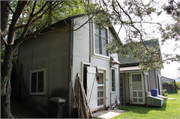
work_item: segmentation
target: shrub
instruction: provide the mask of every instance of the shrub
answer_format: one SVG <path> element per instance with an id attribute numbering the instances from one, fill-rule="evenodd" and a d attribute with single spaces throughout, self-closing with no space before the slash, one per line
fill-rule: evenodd
<path id="1" fill-rule="evenodd" d="M 168 90 L 164 89 L 163 90 L 163 96 L 168 96 L 168 93 L 165 92 Z"/>

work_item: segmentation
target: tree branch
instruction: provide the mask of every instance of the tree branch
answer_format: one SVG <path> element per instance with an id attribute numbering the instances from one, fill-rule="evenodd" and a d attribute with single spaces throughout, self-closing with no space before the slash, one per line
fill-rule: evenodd
<path id="1" fill-rule="evenodd" d="M 14 14 L 14 12 L 8 2 L 7 5 L 11 12 Z"/>
<path id="2" fill-rule="evenodd" d="M 40 16 L 35 19 L 31 21 L 31 24 L 35 22 L 44 16 L 46 12 L 47 13 L 49 11 L 50 7 L 46 9 Z M 52 10 L 56 7 L 64 2 L 64 1 L 61 2 L 55 5 L 55 3 L 51 5 L 53 6 Z M 21 28 L 23 28 L 28 24 L 22 24 L 24 25 L 17 26 L 16 29 L 17 30 Z M 36 15 L 39 15 L 37 13 L 33 15 L 33 19 Z M 43 9 L 42 8 L 42 10 L 43 10 Z"/>
<path id="3" fill-rule="evenodd" d="M 13 44 L 14 42 L 14 37 L 15 33 L 14 29 L 15 31 L 15 26 L 24 8 L 27 3 L 27 1 L 19 1 L 17 6 L 16 9 L 15 13 L 13 14 L 13 18 L 11 24 L 9 28 L 8 40 L 8 44 Z"/>
<path id="4" fill-rule="evenodd" d="M 45 7 L 50 1 L 47 1 L 42 7 L 39 11 L 34 14 L 33 17 L 38 15 L 39 13 L 43 11 Z"/>
<path id="5" fill-rule="evenodd" d="M 50 9 L 48 18 L 45 24 L 40 30 L 36 31 L 31 34 L 30 34 L 25 37 L 21 37 L 15 41 L 14 45 L 13 46 L 14 51 L 23 41 L 24 41 L 31 38 L 32 37 L 37 35 L 40 34 L 41 31 L 45 29 L 48 24 L 50 20 L 51 15 L 54 8 L 52 8 L 52 2 L 50 6 L 51 9 Z"/>
<path id="6" fill-rule="evenodd" d="M 74 31 L 78 30 L 91 20 L 94 16 L 102 12 L 103 11 L 99 11 L 97 12 L 91 16 L 88 20 L 76 29 L 71 29 L 68 31 Z"/>
<path id="7" fill-rule="evenodd" d="M 25 37 L 26 34 L 29 27 L 31 23 L 33 18 L 33 14 L 35 9 L 36 3 L 38 1 L 34 1 L 34 3 L 31 14 L 30 13 L 30 17 L 27 24 L 26 25 L 21 36 L 21 37 Z"/>
<path id="8" fill-rule="evenodd" d="M 7 41 L 4 39 L 2 31 L 0 29 L 1 37 L 1 41 L 2 39 L 6 46 L 7 45 L 8 45 Z"/>

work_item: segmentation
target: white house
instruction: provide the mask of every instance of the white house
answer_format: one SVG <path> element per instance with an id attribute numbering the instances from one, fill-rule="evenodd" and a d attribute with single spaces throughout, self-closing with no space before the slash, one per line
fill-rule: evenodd
<path id="1" fill-rule="evenodd" d="M 60 21 L 54 24 L 42 31 L 42 35 L 37 36 L 37 38 L 32 38 L 26 41 L 19 47 L 18 60 L 18 64 L 23 66 L 21 74 L 26 86 L 28 87 L 30 96 L 33 100 L 36 105 L 38 110 L 48 115 L 49 109 L 49 105 L 51 97 L 60 97 L 66 99 L 65 110 L 65 117 L 69 117 L 71 114 L 73 106 L 74 108 L 72 93 L 72 88 L 74 88 L 75 82 L 76 74 L 79 73 L 82 82 L 92 111 L 105 107 L 115 102 L 116 97 L 120 98 L 119 85 L 119 67 L 117 59 L 118 59 L 118 54 L 109 54 L 106 50 L 105 45 L 111 40 L 115 38 L 119 40 L 118 36 L 115 31 L 113 27 L 108 27 L 104 29 L 98 28 L 93 22 L 93 20 L 91 20 L 78 30 L 71 30 L 77 28 L 86 22 L 91 16 L 85 15 L 78 15 L 76 16 L 70 17 Z M 96 67 L 98 70 L 100 79 L 99 83 L 96 79 Z M 111 65 L 114 61 L 117 64 Z"/>

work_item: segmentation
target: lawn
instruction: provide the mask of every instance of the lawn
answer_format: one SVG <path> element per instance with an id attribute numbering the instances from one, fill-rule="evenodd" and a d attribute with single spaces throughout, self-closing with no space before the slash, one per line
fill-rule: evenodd
<path id="1" fill-rule="evenodd" d="M 161 118 L 166 119 L 180 119 L 180 91 L 177 93 L 169 93 L 167 97 L 170 98 L 175 98 L 175 102 L 174 100 L 167 100 L 167 102 L 163 104 L 164 105 L 160 108 L 156 107 L 147 107 L 133 106 L 127 105 L 129 106 L 123 106 L 119 109 L 125 110 L 127 111 L 118 116 L 113 118 L 114 119 L 119 118 L 124 119 L 122 118 L 131 119 L 157 119 Z"/>

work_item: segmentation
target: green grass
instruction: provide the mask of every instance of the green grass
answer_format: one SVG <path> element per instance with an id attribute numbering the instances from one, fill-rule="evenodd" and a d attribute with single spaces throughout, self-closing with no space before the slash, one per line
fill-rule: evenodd
<path id="1" fill-rule="evenodd" d="M 125 112 L 120 115 L 113 118 L 114 119 L 120 118 L 123 119 L 123 118 L 130 119 L 180 119 L 180 91 L 177 92 L 179 93 L 169 93 L 167 97 L 170 98 L 175 98 L 175 102 L 174 100 L 167 100 L 167 102 L 163 104 L 163 106 L 161 108 L 157 107 L 151 107 L 129 106 L 131 105 L 125 106 L 123 106 L 119 109 L 126 110 L 126 112 Z"/>

